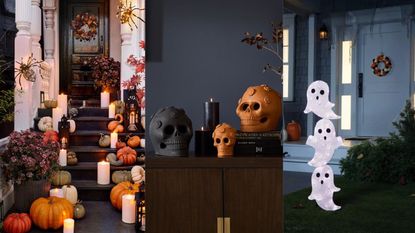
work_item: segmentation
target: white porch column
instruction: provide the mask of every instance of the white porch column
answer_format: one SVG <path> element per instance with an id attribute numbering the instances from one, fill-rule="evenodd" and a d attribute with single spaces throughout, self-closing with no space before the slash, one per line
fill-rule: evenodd
<path id="1" fill-rule="evenodd" d="M 16 2 L 16 10 L 15 15 L 16 27 L 18 31 L 16 35 L 15 42 L 15 60 L 20 62 L 21 58 L 27 57 L 31 55 L 32 40 L 30 31 L 31 29 L 31 0 L 20 0 Z M 32 83 L 21 77 L 21 87 L 17 81 L 15 89 L 15 107 L 14 128 L 16 131 L 28 129 L 31 127 L 33 118 L 33 112 L 31 111 L 32 107 Z M 19 66 L 16 62 L 14 67 L 18 68 Z"/>
<path id="2" fill-rule="evenodd" d="M 45 80 L 44 87 L 45 90 L 48 89 L 45 95 L 46 99 L 57 99 L 57 93 L 55 93 L 55 86 L 58 84 L 55 79 L 55 23 L 54 18 L 55 20 L 55 11 L 56 9 L 55 0 L 43 0 L 44 22 L 44 56 L 46 62 L 50 65 L 51 69 L 49 80 Z"/>
<path id="3" fill-rule="evenodd" d="M 41 46 L 39 42 L 41 37 L 41 31 L 42 24 L 40 4 L 40 0 L 31 0 L 31 29 L 32 45 L 32 49 L 33 57 L 38 61 L 42 61 L 42 50 Z M 36 116 L 37 110 L 40 105 L 40 94 L 42 83 L 42 79 L 38 72 L 36 72 L 36 80 L 33 84 L 32 101 L 32 111 Z"/>
<path id="4" fill-rule="evenodd" d="M 134 73 L 132 66 L 128 65 L 127 62 L 128 57 L 132 54 L 134 54 L 132 38 L 133 31 L 136 30 L 134 27 L 132 32 L 128 24 L 121 24 L 121 62 L 120 60 L 121 66 L 121 73 L 120 82 L 126 81 L 129 80 Z M 123 89 L 120 85 L 121 99 L 122 101 L 124 98 L 123 93 Z"/>

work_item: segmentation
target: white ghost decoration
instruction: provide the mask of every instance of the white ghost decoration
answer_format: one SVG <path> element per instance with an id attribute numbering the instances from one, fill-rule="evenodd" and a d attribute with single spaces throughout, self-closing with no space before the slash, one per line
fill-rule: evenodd
<path id="1" fill-rule="evenodd" d="M 318 167 L 326 165 L 331 159 L 333 155 L 335 150 L 339 147 L 343 145 L 343 141 L 340 136 L 336 137 L 335 127 L 331 121 L 327 119 L 320 119 L 317 123 L 314 129 L 314 135 L 310 135 L 307 140 L 305 144 L 312 146 L 315 150 L 314 156 L 312 160 L 308 162 L 309 166 Z"/>
<path id="2" fill-rule="evenodd" d="M 333 172 L 330 166 L 326 165 L 321 167 L 317 167 L 314 171 L 311 178 L 312 187 L 312 191 L 308 198 L 310 200 L 315 200 L 319 207 L 327 211 L 335 211 L 340 209 L 342 207 L 336 205 L 333 200 L 333 193 L 341 190 L 334 185 L 334 179 Z"/>
<path id="3" fill-rule="evenodd" d="M 307 90 L 307 104 L 304 113 L 312 112 L 321 118 L 330 119 L 339 119 L 340 117 L 334 113 L 332 109 L 335 105 L 329 101 L 329 88 L 327 83 L 323 81 L 318 80 L 310 84 Z"/>

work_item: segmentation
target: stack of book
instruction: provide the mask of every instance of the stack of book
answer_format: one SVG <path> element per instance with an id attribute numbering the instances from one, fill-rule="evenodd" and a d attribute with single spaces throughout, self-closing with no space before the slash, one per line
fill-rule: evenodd
<path id="1" fill-rule="evenodd" d="M 236 142 L 234 150 L 235 155 L 249 155 L 272 156 L 282 156 L 283 151 L 282 150 L 280 131 L 270 131 L 268 132 L 257 132 L 253 133 L 245 132 L 238 132 L 236 135 Z"/>

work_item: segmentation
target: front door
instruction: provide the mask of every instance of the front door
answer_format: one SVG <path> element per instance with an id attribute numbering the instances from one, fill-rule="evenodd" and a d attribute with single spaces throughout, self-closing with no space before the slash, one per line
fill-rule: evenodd
<path id="1" fill-rule="evenodd" d="M 74 104 L 82 100 L 99 100 L 99 92 L 102 90 L 95 90 L 91 74 L 91 68 L 88 64 L 88 60 L 99 55 L 108 55 L 108 1 L 104 0 L 66 0 L 60 2 L 60 59 L 60 92 L 68 93 Z"/>
<path id="2" fill-rule="evenodd" d="M 407 27 L 400 22 L 394 23 L 386 23 L 363 26 L 359 32 L 358 57 L 358 79 L 357 102 L 358 106 L 357 117 L 357 132 L 358 136 L 386 136 L 395 129 L 391 123 L 399 119 L 399 115 L 406 101 L 410 95 L 410 42 Z M 371 67 L 372 60 L 381 54 L 390 58 L 392 65 L 392 69 L 387 75 L 380 77 L 375 75 Z M 377 67 L 384 68 L 383 63 Z"/>

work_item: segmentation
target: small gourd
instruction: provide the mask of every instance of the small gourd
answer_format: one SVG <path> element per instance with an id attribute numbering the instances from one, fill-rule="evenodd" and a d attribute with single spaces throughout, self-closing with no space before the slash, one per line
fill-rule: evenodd
<path id="1" fill-rule="evenodd" d="M 63 194 L 65 199 L 67 199 L 71 204 L 75 205 L 77 203 L 78 197 L 78 193 L 76 187 L 72 185 L 64 185 L 62 188 Z"/>
<path id="2" fill-rule="evenodd" d="M 116 144 L 116 149 L 120 149 L 126 146 L 126 143 L 119 140 Z"/>
<path id="3" fill-rule="evenodd" d="M 67 185 L 71 183 L 71 174 L 67 171 L 58 171 L 52 177 L 51 183 L 55 186 Z"/>
<path id="4" fill-rule="evenodd" d="M 116 130 L 118 131 L 116 132 L 122 132 L 124 131 L 124 127 L 120 124 L 122 123 L 124 119 L 122 115 L 120 114 L 116 114 L 114 118 L 116 119 L 114 120 L 109 122 L 107 126 L 108 130 L 112 132 Z"/>
<path id="5" fill-rule="evenodd" d="M 300 124 L 294 121 L 292 121 L 288 123 L 286 129 L 289 141 L 298 141 L 300 139 L 301 135 L 301 129 Z"/>
<path id="6" fill-rule="evenodd" d="M 78 201 L 74 206 L 74 219 L 81 219 L 85 216 L 86 212 L 85 208 L 82 203 L 82 201 Z"/>
<path id="7" fill-rule="evenodd" d="M 131 172 L 126 170 L 121 170 L 123 171 L 116 171 L 112 174 L 111 178 L 113 183 L 118 184 L 125 181 L 129 181 L 132 182 L 132 176 Z"/>
<path id="8" fill-rule="evenodd" d="M 137 164 L 141 164 L 140 165 L 145 163 L 145 154 L 143 153 L 141 154 L 139 155 L 141 156 L 137 156 Z"/>
<path id="9" fill-rule="evenodd" d="M 135 166 L 131 169 L 131 173 L 132 179 L 135 184 L 139 184 L 144 181 L 145 181 L 145 170 L 140 166 Z"/>
<path id="10" fill-rule="evenodd" d="M 43 117 L 39 120 L 38 125 L 39 130 L 43 132 L 47 132 L 45 131 L 53 129 L 53 123 L 52 118 L 47 116 L 48 117 Z"/>
<path id="11" fill-rule="evenodd" d="M 116 154 L 114 153 L 109 153 L 108 155 L 107 153 L 106 160 L 111 164 L 109 165 L 118 166 L 122 166 L 123 164 L 123 160 L 121 159 L 118 160 Z"/>
<path id="12" fill-rule="evenodd" d="M 129 139 L 127 141 L 127 145 L 131 147 L 131 148 L 135 148 L 139 146 L 140 146 L 140 137 L 138 136 L 131 136 L 133 137 L 129 137 Z"/>
<path id="13" fill-rule="evenodd" d="M 145 148 L 145 140 L 143 137 L 140 141 L 140 146 L 143 148 Z"/>
<path id="14" fill-rule="evenodd" d="M 78 160 L 75 152 L 71 151 L 68 151 L 67 156 L 67 164 L 70 166 L 76 165 L 78 162 Z"/>
<path id="15" fill-rule="evenodd" d="M 114 130 L 114 132 L 120 133 L 124 132 L 124 126 L 121 124 L 120 124 L 116 126 Z"/>
<path id="16" fill-rule="evenodd" d="M 70 131 L 69 129 L 70 133 L 74 133 L 76 130 L 76 123 L 73 119 L 69 119 L 68 121 L 70 125 Z"/>
<path id="17" fill-rule="evenodd" d="M 108 147 L 110 146 L 111 140 L 110 136 L 108 135 L 101 134 L 101 136 L 99 140 L 99 146 L 102 147 Z"/>

